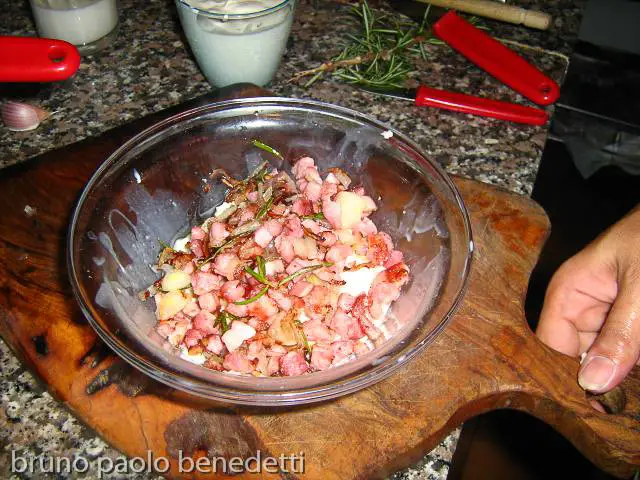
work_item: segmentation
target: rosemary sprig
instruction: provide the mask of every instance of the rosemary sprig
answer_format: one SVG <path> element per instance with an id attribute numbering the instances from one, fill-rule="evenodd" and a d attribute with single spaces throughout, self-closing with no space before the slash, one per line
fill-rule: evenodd
<path id="1" fill-rule="evenodd" d="M 433 38 L 428 23 L 428 7 L 420 24 L 404 21 L 380 11 L 371 9 L 365 0 L 361 4 L 354 6 L 352 11 L 360 21 L 361 29 L 359 36 L 349 35 L 349 42 L 337 56 L 315 68 L 297 73 L 290 81 L 298 81 L 303 78 L 311 77 L 304 86 L 309 86 L 326 73 L 330 73 L 348 83 L 358 84 L 376 88 L 388 88 L 401 87 L 410 73 L 416 72 L 412 57 L 417 51 L 425 58 L 427 53 L 420 47 L 423 42 L 431 42 Z"/>
<path id="2" fill-rule="evenodd" d="M 421 23 L 403 20 L 399 16 L 372 9 L 365 0 L 353 7 L 352 12 L 359 21 L 361 28 L 358 35 L 348 35 L 349 41 L 338 55 L 314 68 L 296 73 L 289 81 L 294 82 L 305 79 L 307 88 L 327 73 L 350 84 L 356 84 L 377 89 L 388 89 L 404 87 L 407 80 L 411 75 L 418 74 L 415 63 L 416 57 L 427 59 L 425 44 L 442 45 L 442 41 L 434 37 L 429 22 L 430 5 L 426 9 Z M 470 18 L 470 23 L 477 24 L 478 18 Z"/>
<path id="3" fill-rule="evenodd" d="M 266 144 L 259 140 L 255 139 L 253 141 L 252 139 L 252 144 L 256 147 L 268 152 L 280 159 L 284 160 L 282 154 L 272 147 Z"/>

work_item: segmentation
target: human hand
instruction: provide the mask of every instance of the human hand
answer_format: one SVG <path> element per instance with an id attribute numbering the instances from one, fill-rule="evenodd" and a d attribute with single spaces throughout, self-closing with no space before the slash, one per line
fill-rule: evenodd
<path id="1" fill-rule="evenodd" d="M 586 390 L 596 393 L 609 391 L 620 383 L 636 363 L 640 363 L 640 206 L 602 234 L 582 251 L 565 262 L 554 275 L 547 290 L 539 324 L 536 333 L 541 340 L 554 349 L 571 356 L 579 356 L 586 352 L 578 376 L 578 382 Z"/>

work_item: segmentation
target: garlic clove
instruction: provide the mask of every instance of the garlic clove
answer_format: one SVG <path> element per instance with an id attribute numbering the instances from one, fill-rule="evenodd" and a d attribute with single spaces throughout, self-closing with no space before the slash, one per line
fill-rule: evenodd
<path id="1" fill-rule="evenodd" d="M 0 107 L 0 115 L 6 127 L 12 131 L 27 131 L 32 130 L 38 127 L 41 121 L 49 117 L 50 113 L 40 108 L 25 103 L 9 101 Z"/>

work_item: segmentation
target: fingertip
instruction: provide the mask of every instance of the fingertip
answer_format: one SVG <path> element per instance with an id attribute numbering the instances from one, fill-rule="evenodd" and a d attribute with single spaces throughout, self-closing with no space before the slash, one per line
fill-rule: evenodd
<path id="1" fill-rule="evenodd" d="M 603 393 L 615 387 L 619 381 L 616 377 L 619 370 L 619 365 L 610 358 L 600 355 L 587 355 L 582 364 L 578 374 L 578 382 L 584 390 L 595 393 Z"/>

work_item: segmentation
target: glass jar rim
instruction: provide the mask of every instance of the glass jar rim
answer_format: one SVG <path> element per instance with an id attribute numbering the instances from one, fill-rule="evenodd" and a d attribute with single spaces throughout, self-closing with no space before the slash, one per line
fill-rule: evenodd
<path id="1" fill-rule="evenodd" d="M 294 2 L 296 0 L 285 0 L 271 7 L 253 12 L 241 13 L 224 13 L 214 12 L 202 9 L 189 4 L 187 0 L 176 0 L 176 4 L 181 5 L 191 10 L 195 13 L 210 18 L 224 21 L 231 20 L 237 20 L 255 18 L 267 15 L 275 12 L 285 7 L 289 4 Z"/>

